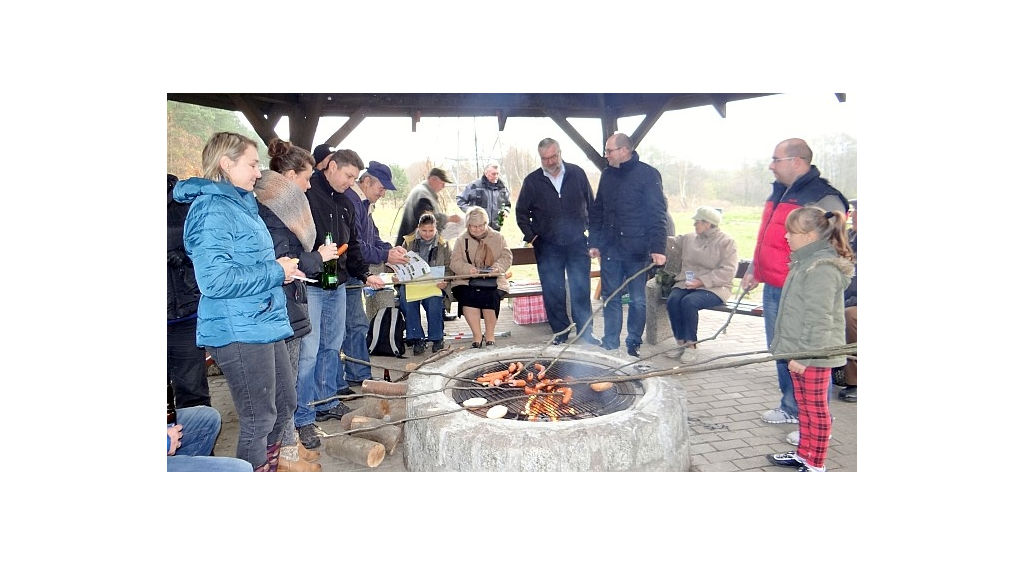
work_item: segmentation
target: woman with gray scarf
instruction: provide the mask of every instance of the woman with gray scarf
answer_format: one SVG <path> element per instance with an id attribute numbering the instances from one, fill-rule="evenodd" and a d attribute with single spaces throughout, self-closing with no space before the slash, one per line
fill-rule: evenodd
<path id="1" fill-rule="evenodd" d="M 276 257 L 287 257 L 298 259 L 298 267 L 307 277 L 318 278 L 324 261 L 334 257 L 326 244 L 317 251 L 312 251 L 315 235 L 315 228 L 307 199 L 303 193 L 309 189 L 314 162 L 312 155 L 307 150 L 276 138 L 269 144 L 270 170 L 263 172 L 254 189 L 260 215 L 273 239 Z M 310 332 L 305 295 L 305 282 L 296 279 L 285 291 L 289 316 L 294 334 L 286 343 L 293 370 L 297 373 L 300 338 Z M 319 452 L 306 450 L 296 439 L 294 421 L 291 416 L 288 430 L 282 440 L 278 471 L 321 471 L 321 465 L 315 462 L 319 457 Z"/>

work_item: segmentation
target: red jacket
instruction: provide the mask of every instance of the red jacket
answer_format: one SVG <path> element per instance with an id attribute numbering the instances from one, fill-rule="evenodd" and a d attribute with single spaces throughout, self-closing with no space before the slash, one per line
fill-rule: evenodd
<path id="1" fill-rule="evenodd" d="M 780 288 L 784 285 L 789 270 L 788 266 L 791 250 L 785 238 L 786 230 L 785 225 L 786 219 L 791 211 L 809 204 L 816 204 L 829 196 L 835 196 L 841 200 L 845 211 L 849 211 L 849 204 L 846 197 L 822 178 L 816 166 L 811 165 L 810 170 L 795 181 L 793 185 L 787 190 L 786 186 L 777 181 L 773 183 L 773 190 L 764 207 L 754 255 L 754 277 L 761 282 Z"/>

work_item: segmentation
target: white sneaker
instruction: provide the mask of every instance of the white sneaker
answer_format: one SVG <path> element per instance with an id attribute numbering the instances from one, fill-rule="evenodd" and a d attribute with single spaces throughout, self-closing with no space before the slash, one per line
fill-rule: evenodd
<path id="1" fill-rule="evenodd" d="M 786 437 L 786 442 L 790 444 L 795 446 L 799 446 L 800 438 L 799 429 L 790 433 Z M 832 440 L 832 434 L 830 433 L 828 440 Z"/>
<path id="2" fill-rule="evenodd" d="M 799 423 L 798 417 L 792 416 L 778 408 L 777 408 L 764 412 L 761 417 L 761 421 L 771 424 L 776 424 L 791 423 L 795 424 Z"/>

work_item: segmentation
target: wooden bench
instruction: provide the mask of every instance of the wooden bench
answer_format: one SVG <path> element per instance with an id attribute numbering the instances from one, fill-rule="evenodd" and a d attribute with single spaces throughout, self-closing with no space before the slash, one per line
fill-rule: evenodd
<path id="1" fill-rule="evenodd" d="M 661 287 L 654 278 L 647 282 L 646 288 L 647 320 L 645 331 L 645 341 L 652 344 L 673 336 L 669 319 L 667 308 L 667 297 L 662 296 Z M 732 312 L 735 306 L 737 315 L 743 315 L 763 317 L 763 308 L 761 303 L 743 301 L 737 307 L 736 300 L 743 291 L 738 289 L 729 300 L 722 305 L 706 308 L 706 310 L 728 313 Z M 742 279 L 752 262 L 747 259 L 740 259 L 734 279 Z M 673 261 L 665 264 L 665 271 L 674 275 L 678 273 L 681 266 Z"/>
<path id="2" fill-rule="evenodd" d="M 514 278 L 510 281 L 510 291 L 507 297 L 511 298 L 542 295 L 542 290 L 539 282 L 527 284 L 517 284 Z M 535 251 L 533 247 L 517 247 L 511 249 L 513 256 L 512 266 L 531 265 L 537 265 Z M 590 278 L 600 278 L 600 270 L 598 266 L 591 269 Z"/>

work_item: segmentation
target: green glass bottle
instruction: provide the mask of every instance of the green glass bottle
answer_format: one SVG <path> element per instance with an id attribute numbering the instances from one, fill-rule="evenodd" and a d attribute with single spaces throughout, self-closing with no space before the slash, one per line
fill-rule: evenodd
<path id="1" fill-rule="evenodd" d="M 337 264 L 338 260 L 335 258 L 324 262 L 320 280 L 322 289 L 329 290 L 333 290 L 338 287 Z M 328 231 L 325 236 L 325 244 L 329 244 L 333 243 L 332 234 Z"/>

